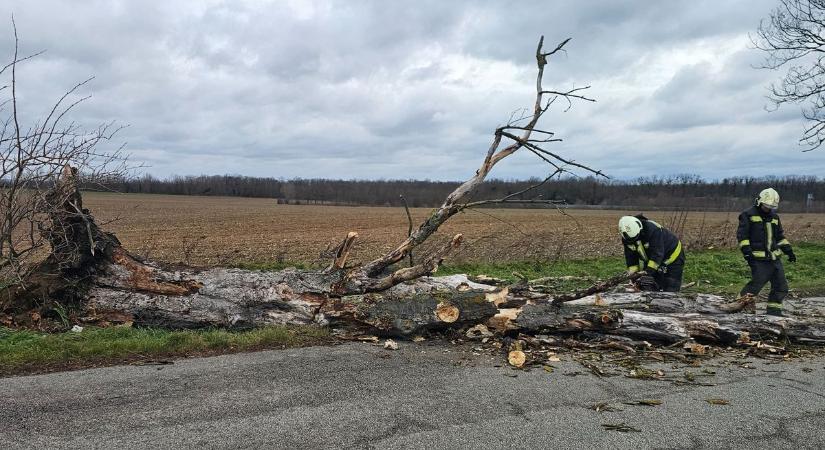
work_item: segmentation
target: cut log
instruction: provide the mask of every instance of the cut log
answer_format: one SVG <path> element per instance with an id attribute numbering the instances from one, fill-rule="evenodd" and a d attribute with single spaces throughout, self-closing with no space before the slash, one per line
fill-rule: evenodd
<path id="1" fill-rule="evenodd" d="M 583 331 L 593 331 L 630 337 L 636 339 L 663 342 L 676 342 L 687 339 L 692 339 L 726 345 L 735 344 L 745 336 L 760 339 L 787 338 L 797 342 L 810 343 L 825 343 L 825 320 L 801 320 L 796 318 L 736 313 L 653 313 L 634 310 L 605 308 L 591 309 L 560 307 L 550 304 L 525 306 L 511 325 L 516 329 L 539 333 L 575 333 Z"/>
<path id="2" fill-rule="evenodd" d="M 517 368 L 521 368 L 528 362 L 528 357 L 524 350 L 526 346 L 526 342 L 522 340 L 516 340 L 510 344 L 508 353 L 507 358 L 510 365 Z"/>
<path id="3" fill-rule="evenodd" d="M 330 299 L 320 308 L 318 321 L 336 327 L 359 330 L 372 333 L 408 337 L 430 330 L 439 330 L 464 327 L 484 322 L 496 314 L 497 310 L 493 304 L 487 301 L 483 291 L 452 292 L 436 291 L 432 293 L 398 297 L 394 292 Z"/>
<path id="4" fill-rule="evenodd" d="M 511 366 L 519 368 L 523 367 L 526 363 L 527 359 L 525 352 L 521 350 L 513 350 L 508 353 L 508 362 Z"/>

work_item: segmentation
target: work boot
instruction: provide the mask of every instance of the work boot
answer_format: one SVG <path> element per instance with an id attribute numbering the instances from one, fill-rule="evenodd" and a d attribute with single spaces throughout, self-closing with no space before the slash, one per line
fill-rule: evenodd
<path id="1" fill-rule="evenodd" d="M 783 315 L 782 308 L 780 307 L 767 307 L 766 311 L 766 315 L 782 317 Z"/>

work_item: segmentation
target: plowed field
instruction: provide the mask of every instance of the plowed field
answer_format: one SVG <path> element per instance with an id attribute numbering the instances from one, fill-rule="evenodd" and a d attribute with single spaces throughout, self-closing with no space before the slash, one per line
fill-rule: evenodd
<path id="1" fill-rule="evenodd" d="M 350 231 L 358 231 L 359 237 L 353 258 L 363 260 L 377 256 L 404 239 L 408 225 L 403 208 L 278 205 L 271 199 L 84 193 L 84 203 L 100 223 L 110 222 L 103 229 L 115 232 L 126 247 L 136 254 L 171 263 L 180 262 L 197 265 L 226 265 L 246 263 L 288 262 L 315 263 L 327 260 L 323 254 L 327 247 L 336 244 Z M 616 221 L 623 211 L 583 210 L 566 210 L 564 214 L 554 209 L 484 209 L 460 214 L 449 221 L 427 245 L 439 245 L 455 233 L 464 233 L 466 244 L 451 258 L 460 261 L 484 262 L 553 259 L 558 257 L 581 258 L 620 254 L 621 249 L 616 230 Z M 737 213 L 689 213 L 684 219 L 671 212 L 651 212 L 647 216 L 678 232 L 689 249 L 733 246 Z M 825 214 L 781 214 L 790 241 L 825 241 Z M 430 213 L 430 209 L 413 209 L 412 214 L 416 224 Z"/>

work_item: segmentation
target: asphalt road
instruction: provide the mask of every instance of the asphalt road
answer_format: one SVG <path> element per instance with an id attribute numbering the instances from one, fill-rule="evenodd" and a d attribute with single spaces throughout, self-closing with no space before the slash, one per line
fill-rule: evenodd
<path id="1" fill-rule="evenodd" d="M 825 357 L 775 364 L 753 359 L 747 369 L 721 361 L 705 365 L 717 373 L 701 379 L 715 386 L 681 386 L 668 382 L 631 379 L 619 376 L 598 379 L 572 360 L 556 363 L 552 374 L 540 369 L 524 372 L 494 366 L 503 360 L 486 355 L 477 356 L 444 343 L 403 343 L 397 352 L 362 343 L 183 360 L 167 366 L 126 366 L 35 376 L 0 379 L 0 448 L 457 448 L 701 448 L 705 447 L 816 448 L 825 447 Z M 621 411 L 599 413 L 586 407 L 602 401 L 623 407 Z M 621 402 L 650 398 L 663 400 L 661 406 L 629 406 Z M 601 425 L 623 423 L 641 432 L 608 431 Z M 730 405 L 709 405 L 707 398 L 729 399 Z M 677 373 L 685 368 L 668 365 L 667 369 Z"/>

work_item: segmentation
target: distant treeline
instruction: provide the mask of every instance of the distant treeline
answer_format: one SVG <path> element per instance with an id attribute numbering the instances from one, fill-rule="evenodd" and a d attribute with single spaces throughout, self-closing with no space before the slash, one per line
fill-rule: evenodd
<path id="1" fill-rule="evenodd" d="M 781 210 L 792 212 L 825 212 L 825 178 L 792 176 L 779 178 L 736 177 L 710 181 L 691 175 L 661 178 L 642 178 L 631 181 L 615 181 L 592 178 L 579 178 L 569 177 L 551 181 L 520 197 L 563 200 L 570 205 L 606 208 L 653 209 L 671 209 L 738 210 L 750 204 L 761 189 L 771 186 L 778 190 L 782 199 Z M 125 179 L 110 183 L 106 188 L 125 193 L 253 197 L 278 199 L 280 203 L 305 204 L 402 206 L 401 194 L 411 207 L 436 207 L 460 183 L 416 180 L 375 180 L 281 179 L 248 177 L 231 175 L 217 176 L 174 176 L 168 179 L 159 179 L 148 175 L 139 178 Z M 540 182 L 536 179 L 518 181 L 493 179 L 486 182 L 475 192 L 474 198 L 501 198 Z M 806 200 L 810 193 L 814 200 L 809 207 Z"/>

